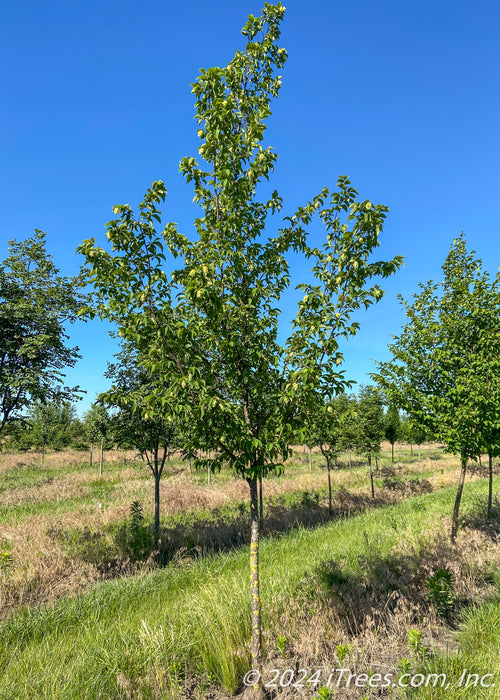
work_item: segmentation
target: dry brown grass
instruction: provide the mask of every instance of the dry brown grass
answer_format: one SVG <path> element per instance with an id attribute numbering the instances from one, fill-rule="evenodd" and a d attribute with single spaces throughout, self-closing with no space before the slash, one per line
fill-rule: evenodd
<path id="1" fill-rule="evenodd" d="M 69 451 L 45 455 L 45 466 L 65 468 L 65 473 L 54 472 L 48 480 L 36 486 L 23 486 L 0 493 L 0 505 L 9 506 L 39 505 L 42 509 L 39 514 L 21 516 L 0 523 L 0 550 L 10 551 L 10 565 L 0 568 L 0 609 L 8 610 L 17 605 L 44 602 L 63 595 L 79 592 L 110 573 L 95 563 L 69 556 L 67 547 L 53 534 L 77 531 L 102 532 L 110 525 L 122 522 L 127 518 L 132 500 L 141 500 L 146 515 L 153 512 L 153 486 L 146 465 L 125 466 L 118 472 L 104 473 L 101 480 L 95 465 L 91 470 L 88 466 L 88 455 Z M 244 480 L 231 478 L 229 474 L 215 475 L 210 485 L 200 483 L 200 475 L 191 473 L 187 467 L 175 462 L 161 483 L 161 507 L 164 525 L 168 526 L 169 517 L 187 511 L 219 509 L 231 503 L 248 501 L 248 486 Z M 408 494 L 403 490 L 389 489 L 373 504 L 369 496 L 369 480 L 341 469 L 332 474 L 334 488 L 349 489 L 335 493 L 334 511 L 339 518 L 373 506 L 400 500 Z M 265 503 L 271 498 L 299 491 L 313 493 L 328 486 L 326 470 L 318 468 L 319 458 L 316 453 L 314 471 L 310 473 L 306 458 L 299 447 L 290 462 L 290 471 L 279 479 L 267 479 L 264 484 Z M 457 460 L 447 454 L 438 460 L 423 460 L 410 465 L 399 462 L 380 471 L 379 477 L 410 476 L 432 469 L 435 475 L 429 478 L 435 488 L 456 483 Z M 247 519 L 244 514 L 227 525 L 221 518 L 216 523 L 200 526 L 195 545 L 203 549 L 213 549 L 240 544 L 247 536 Z M 268 532 L 282 531 L 298 523 L 315 524 L 326 519 L 327 513 L 324 505 L 316 509 L 307 506 L 289 513 L 285 507 L 266 508 L 266 528 Z M 0 456 L 0 475 L 30 464 L 35 455 L 4 455 Z M 192 536 L 188 528 L 177 524 L 170 533 L 170 546 L 182 548 L 186 536 L 191 542 Z M 96 484 L 110 485 L 110 491 L 103 496 L 92 496 L 92 486 Z M 116 463 L 124 460 L 123 452 L 106 452 L 106 459 Z M 117 562 L 113 573 L 128 570 L 129 562 Z M 55 512 L 43 512 L 44 505 L 50 505 Z M 71 500 L 71 511 L 63 510 Z M 131 460 L 134 454 L 130 452 L 124 456 Z"/>
<path id="2" fill-rule="evenodd" d="M 291 668 L 322 669 L 325 680 L 333 668 L 348 668 L 352 674 L 372 673 L 392 673 L 395 681 L 399 672 L 398 665 L 404 657 L 416 665 L 417 659 L 408 642 L 408 631 L 414 629 L 421 631 L 423 646 L 430 651 L 451 651 L 458 645 L 451 631 L 453 619 L 446 624 L 430 603 L 426 581 L 436 570 L 445 569 L 453 573 L 455 605 L 452 618 L 459 619 L 461 609 L 473 603 L 479 603 L 490 591 L 485 573 L 500 567 L 500 537 L 472 529 L 463 530 L 454 546 L 443 539 L 442 528 L 438 525 L 428 532 L 428 543 L 406 541 L 395 546 L 389 557 L 364 557 L 362 575 L 349 576 L 349 567 L 331 563 L 331 570 L 342 570 L 344 577 L 339 576 L 337 583 L 325 583 L 321 569 L 304 581 L 302 591 L 283 615 L 281 625 L 286 642 L 285 654 L 279 655 L 276 650 L 276 639 L 268 637 L 266 641 L 269 652 L 264 665 L 263 677 L 272 678 L 271 670 Z M 341 685 L 335 696 L 348 700 L 361 698 L 360 691 L 353 683 L 350 688 Z M 365 689 L 362 697 L 389 697 L 388 691 Z M 285 700 L 297 697 L 297 690 L 283 690 L 279 697 Z"/>

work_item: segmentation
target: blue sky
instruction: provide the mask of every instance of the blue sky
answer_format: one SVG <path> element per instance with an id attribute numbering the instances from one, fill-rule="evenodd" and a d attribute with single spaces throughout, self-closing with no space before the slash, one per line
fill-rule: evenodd
<path id="1" fill-rule="evenodd" d="M 420 281 L 440 278 L 440 269 L 453 238 L 463 230 L 470 245 L 494 273 L 500 263 L 498 202 L 500 187 L 500 4 L 491 1 L 395 0 L 366 1 L 291 0 L 287 6 L 281 42 L 290 56 L 283 72 L 283 87 L 269 123 L 266 145 L 273 145 L 279 156 L 273 184 L 284 198 L 286 216 L 327 185 L 333 187 L 339 174 L 349 174 L 361 197 L 388 205 L 391 209 L 383 235 L 380 256 L 405 255 L 405 268 L 385 283 L 386 297 L 378 306 L 360 316 L 362 331 L 345 347 L 347 376 L 365 384 L 375 360 L 387 359 L 387 344 L 404 320 L 395 295 L 411 296 Z M 143 1 L 19 0 L 3 4 L 0 37 L 2 76 L 0 83 L 0 260 L 7 255 L 7 239 L 28 237 L 36 227 L 47 232 L 48 249 L 63 272 L 74 275 L 81 261 L 74 251 L 83 239 L 93 236 L 101 243 L 115 203 L 137 204 L 153 179 L 164 179 L 169 192 L 163 212 L 188 233 L 193 220 L 192 190 L 177 173 L 180 158 L 196 154 L 197 142 L 191 86 L 201 68 L 225 64 L 244 43 L 239 31 L 249 13 L 258 14 L 261 3 L 220 1 L 180 3 Z M 71 338 L 84 356 L 67 380 L 89 391 L 80 411 L 108 386 L 102 374 L 115 349 L 104 325 L 97 321 L 72 327 Z"/>

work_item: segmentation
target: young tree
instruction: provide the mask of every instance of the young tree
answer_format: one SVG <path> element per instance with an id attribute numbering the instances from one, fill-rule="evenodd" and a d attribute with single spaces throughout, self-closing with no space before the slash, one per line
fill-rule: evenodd
<path id="1" fill-rule="evenodd" d="M 26 417 L 24 442 L 42 449 L 42 463 L 44 462 L 45 448 L 50 447 L 56 449 L 61 449 L 67 446 L 71 441 L 73 424 L 76 419 L 76 411 L 74 405 L 67 401 L 55 401 L 44 403 L 39 400 L 30 410 Z"/>
<path id="2" fill-rule="evenodd" d="M 366 456 L 368 461 L 370 475 L 371 493 L 373 499 L 375 497 L 374 486 L 372 462 L 374 457 L 378 465 L 378 458 L 381 448 L 381 442 L 384 436 L 384 418 L 382 401 L 380 393 L 374 386 L 363 386 L 360 390 L 358 398 L 357 412 L 358 418 L 358 435 L 357 448 L 358 452 Z"/>
<path id="3" fill-rule="evenodd" d="M 118 409 L 112 420 L 114 435 L 119 444 L 133 445 L 147 463 L 154 477 L 154 529 L 155 543 L 158 544 L 160 537 L 160 481 L 176 435 L 176 424 L 162 406 L 160 411 L 152 409 L 147 400 L 155 385 L 165 386 L 165 381 L 161 382 L 145 368 L 141 366 L 138 352 L 132 343 L 125 343 L 116 357 L 118 361 L 108 366 L 106 377 L 114 381 L 110 391 L 100 395 L 100 400 L 109 407 Z"/>
<path id="4" fill-rule="evenodd" d="M 0 435 L 20 417 L 25 409 L 36 401 L 49 402 L 56 399 L 60 401 L 73 398 L 78 389 L 63 386 L 63 368 L 74 366 L 79 357 L 77 348 L 66 347 L 65 324 L 74 322 L 84 300 L 81 277 L 71 278 L 60 276 L 46 250 L 45 233 L 36 230 L 33 236 L 21 242 L 13 241 L 9 243 L 9 255 L 0 265 Z"/>
<path id="5" fill-rule="evenodd" d="M 190 450 L 216 445 L 213 467 L 226 460 L 249 485 L 251 511 L 251 538 L 250 549 L 253 665 L 259 669 L 261 650 L 258 487 L 259 478 L 280 467 L 310 403 L 342 391 L 348 383 L 339 367 L 343 358 L 338 341 L 357 332 L 358 324 L 351 321 L 352 313 L 379 300 L 383 294 L 375 279 L 393 274 L 402 260 L 371 262 L 387 211 L 386 207 L 357 199 L 357 193 L 345 176 L 331 194 L 327 188 L 285 220 L 285 226 L 271 236 L 264 235 L 268 218 L 282 209 L 282 200 L 275 190 L 266 201 L 257 200 L 257 183 L 270 178 L 277 154 L 261 145 L 272 98 L 277 96 L 282 79 L 275 73 L 285 64 L 286 52 L 277 46 L 284 6 L 266 4 L 261 17 L 250 17 L 242 32 L 249 42 L 225 68 L 204 69 L 194 85 L 202 164 L 191 158 L 182 159 L 181 170 L 188 182 L 194 183 L 195 201 L 202 209 L 195 222 L 196 236 L 192 241 L 169 223 L 161 235 L 154 230 L 166 192 L 163 182 L 155 181 L 139 208 L 138 218 L 127 204 L 113 209 L 118 217 L 106 227 L 112 253 L 96 247 L 93 239 L 81 245 L 101 300 L 96 312 L 118 324 L 121 336 L 137 344 L 143 366 L 166 382 L 152 388 L 144 403 L 154 412 L 176 406 L 194 428 L 190 434 Z M 282 296 L 291 283 L 287 255 L 293 251 L 312 261 L 312 280 L 297 285 L 303 293 L 289 338 L 283 343 L 278 342 L 278 326 Z M 310 245 L 306 228 L 317 213 L 327 229 L 323 246 Z M 174 257 L 167 274 L 165 263 L 167 251 Z"/>
<path id="6" fill-rule="evenodd" d="M 403 301 L 408 320 L 400 335 L 390 347 L 393 357 L 391 361 L 379 364 L 379 371 L 375 378 L 392 400 L 410 414 L 419 424 L 428 428 L 444 442 L 448 451 L 461 454 L 461 469 L 452 518 L 451 539 L 455 541 L 459 523 L 459 511 L 468 460 L 477 458 L 500 424 L 500 406 L 498 384 L 500 365 L 500 274 L 492 282 L 473 252 L 467 252 L 465 239 L 462 235 L 454 241 L 443 267 L 443 281 L 440 285 L 429 282 L 421 287 L 421 292 L 415 296 L 412 304 Z"/>
<path id="7" fill-rule="evenodd" d="M 344 393 L 337 397 L 337 406 L 340 413 L 340 445 L 342 451 L 347 451 L 349 456 L 349 466 L 352 476 L 352 453 L 356 446 L 358 438 L 358 420 L 357 401 L 355 395 L 348 395 Z"/>
<path id="8" fill-rule="evenodd" d="M 347 395 L 341 394 L 324 404 L 319 404 L 311 413 L 308 420 L 308 431 L 312 444 L 317 445 L 326 461 L 328 480 L 329 502 L 329 514 L 332 515 L 332 500 L 331 471 L 337 464 L 338 457 L 343 447 L 343 439 L 345 439 L 345 425 L 351 418 Z"/>
<path id="9" fill-rule="evenodd" d="M 397 407 L 390 404 L 384 417 L 385 431 L 385 437 L 391 445 L 391 460 L 394 464 L 394 443 L 398 440 L 400 427 L 401 423 L 399 415 L 399 411 Z"/>
<path id="10" fill-rule="evenodd" d="M 99 474 L 102 476 L 104 442 L 108 430 L 109 418 L 105 406 L 96 402 L 91 407 L 86 413 L 83 418 L 84 431 L 90 444 L 90 465 L 92 468 L 93 460 L 93 447 L 95 442 L 100 441 L 100 453 Z"/>

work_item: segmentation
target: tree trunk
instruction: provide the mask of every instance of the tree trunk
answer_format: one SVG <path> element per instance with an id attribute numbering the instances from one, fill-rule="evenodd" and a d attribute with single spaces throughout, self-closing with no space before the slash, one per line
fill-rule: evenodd
<path id="1" fill-rule="evenodd" d="M 154 526 L 155 544 L 157 547 L 160 539 L 160 476 L 161 476 L 158 468 L 158 464 L 156 464 L 154 473 L 155 487 L 155 499 L 154 522 Z"/>
<path id="2" fill-rule="evenodd" d="M 369 467 L 370 473 L 371 493 L 373 499 L 375 498 L 374 485 L 373 473 L 372 466 L 372 462 L 371 455 L 369 455 L 368 458 Z"/>
<path id="3" fill-rule="evenodd" d="M 352 455 L 351 448 L 349 448 L 349 465 L 351 477 L 352 477 Z"/>
<path id="4" fill-rule="evenodd" d="M 259 700 L 263 697 L 262 684 L 260 677 L 261 671 L 261 605 L 259 589 L 259 521 L 258 483 L 256 478 L 247 479 L 250 489 L 251 521 L 250 566 L 251 605 L 252 623 L 252 637 L 251 642 L 252 664 L 252 668 L 258 671 L 259 680 L 253 686 L 253 696 L 255 700 Z"/>
<path id="5" fill-rule="evenodd" d="M 93 463 L 93 442 L 91 442 L 90 445 L 90 467 L 92 467 Z"/>
<path id="6" fill-rule="evenodd" d="M 102 477 L 103 471 L 103 447 L 104 439 L 102 436 L 101 440 L 100 455 L 100 463 L 99 467 L 100 469 L 99 474 L 100 472 L 100 477 Z"/>
<path id="7" fill-rule="evenodd" d="M 490 449 L 488 452 L 489 478 L 488 497 L 487 517 L 489 520 L 492 516 L 492 511 L 493 489 L 493 470 L 492 453 Z"/>
<path id="8" fill-rule="evenodd" d="M 461 469 L 453 513 L 451 533 L 450 537 L 452 542 L 454 542 L 456 538 L 458 530 L 459 522 L 459 512 L 465 478 L 466 474 L 467 464 L 467 458 L 461 457 Z"/>
<path id="9" fill-rule="evenodd" d="M 42 466 L 44 465 L 45 449 L 45 443 L 43 440 L 42 445 Z"/>
<path id="10" fill-rule="evenodd" d="M 312 451 L 310 447 L 308 447 L 309 468 L 310 473 L 312 473 Z"/>
<path id="11" fill-rule="evenodd" d="M 329 503 L 329 516 L 333 515 L 332 514 L 332 495 L 331 478 L 331 474 L 330 461 L 327 457 L 327 467 L 328 481 Z"/>
<path id="12" fill-rule="evenodd" d="M 392 453 L 392 463 L 394 463 L 394 443 L 391 443 Z"/>
<path id="13" fill-rule="evenodd" d="M 481 454 L 479 454 L 478 457 L 478 462 L 480 467 L 482 467 Z"/>
<path id="14" fill-rule="evenodd" d="M 259 513 L 260 525 L 262 525 L 263 519 L 263 484 L 262 475 L 260 475 L 259 478 Z"/>
<path id="15" fill-rule="evenodd" d="M 413 455 L 413 445 L 414 444 L 410 443 L 410 451 L 412 457 Z"/>

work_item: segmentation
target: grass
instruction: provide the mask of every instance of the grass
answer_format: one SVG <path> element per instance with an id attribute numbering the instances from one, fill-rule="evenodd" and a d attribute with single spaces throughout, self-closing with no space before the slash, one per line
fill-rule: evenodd
<path id="1" fill-rule="evenodd" d="M 440 682 L 434 687 L 422 687 L 417 690 L 408 690 L 407 697 L 434 700 L 454 698 L 481 698 L 485 700 L 497 700 L 499 696 L 500 674 L 500 594 L 495 598 L 465 611 L 463 622 L 457 637 L 459 647 L 457 651 L 437 654 L 423 664 L 418 664 L 412 671 L 426 676 L 430 674 L 445 675 L 446 681 Z"/>
<path id="2" fill-rule="evenodd" d="M 218 686 L 233 694 L 240 686 L 242 674 L 249 666 L 248 553 L 244 551 L 175 562 L 160 571 L 98 584 L 88 593 L 42 608 L 25 608 L 0 624 L 0 698 L 143 698 L 183 697 L 184 689 L 194 697 L 204 697 L 205 688 Z M 391 662 L 394 666 L 407 642 L 404 624 L 418 623 L 432 632 L 439 623 L 426 596 L 425 578 L 438 567 L 453 567 L 457 601 L 465 610 L 474 592 L 492 591 L 492 584 L 483 572 L 498 563 L 498 547 L 490 546 L 488 538 L 477 532 L 463 534 L 455 548 L 445 544 L 454 489 L 443 490 L 312 529 L 301 529 L 263 541 L 261 551 L 265 644 L 269 664 L 276 664 L 278 638 L 287 638 L 286 660 L 279 654 L 283 669 L 298 662 L 311 666 L 334 661 L 338 645 L 352 644 L 349 664 L 364 665 L 365 671 L 393 645 Z M 464 628 L 462 643 L 466 654 L 476 646 L 483 622 Z M 467 485 L 471 493 L 485 495 L 485 482 L 477 481 Z M 355 611 L 342 608 L 351 598 L 357 601 Z M 489 654 L 496 640 L 485 641 Z"/>
<path id="3" fill-rule="evenodd" d="M 7 552 L 0 568 L 0 616 L 20 604 L 34 604 L 87 589 L 100 579 L 133 570 L 122 551 L 115 546 L 115 534 L 126 522 L 132 501 L 141 501 L 146 525 L 151 525 L 153 508 L 153 482 L 147 466 L 131 459 L 133 454 L 111 451 L 105 454 L 103 477 L 99 477 L 98 465 L 89 468 L 87 453 L 66 452 L 46 454 L 43 467 L 39 455 L 0 454 L 0 552 Z M 247 540 L 248 485 L 226 469 L 213 475 L 208 486 L 206 473 L 191 472 L 185 462 L 173 457 L 161 481 L 161 518 L 167 533 L 165 554 L 168 559 L 184 548 L 206 551 L 231 548 Z M 309 472 L 308 458 L 299 451 L 288 462 L 285 474 L 264 480 L 264 493 L 268 532 L 278 532 L 301 523 L 312 525 L 324 520 L 327 476 L 321 455 L 313 451 L 313 471 Z M 428 446 L 421 462 L 391 464 L 387 452 L 382 455 L 380 472 L 376 479 L 378 504 L 406 497 L 400 482 L 413 479 L 418 473 L 439 487 L 453 483 L 457 462 L 452 456 L 432 462 L 428 456 L 442 456 L 441 450 Z M 367 467 L 360 465 L 359 457 L 354 459 L 352 473 L 347 469 L 336 470 L 333 476 L 334 489 L 348 512 L 355 513 L 369 504 Z M 398 483 L 393 489 L 383 486 L 388 475 L 396 475 Z M 82 546 L 67 546 L 81 539 Z M 342 464 L 348 464 L 348 456 L 342 456 Z"/>

